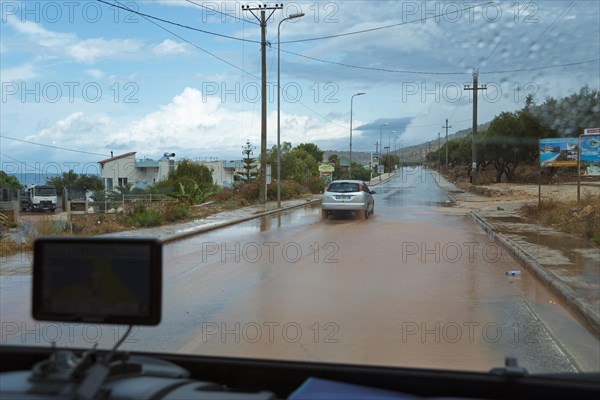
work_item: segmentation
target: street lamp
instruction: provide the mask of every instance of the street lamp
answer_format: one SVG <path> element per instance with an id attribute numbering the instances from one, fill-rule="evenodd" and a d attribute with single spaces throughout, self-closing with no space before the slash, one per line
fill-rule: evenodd
<path id="1" fill-rule="evenodd" d="M 360 96 L 366 94 L 364 92 L 360 92 L 355 94 L 351 97 L 351 104 L 350 125 L 350 143 L 349 150 L 350 148 L 350 153 L 349 160 L 350 158 L 349 167 L 349 179 L 351 179 L 351 173 L 352 153 L 352 118 L 353 100 L 355 96 Z"/>
<path id="2" fill-rule="evenodd" d="M 277 207 L 281 209 L 281 187 L 280 183 L 281 177 L 281 157 L 280 134 L 280 98 L 281 94 L 280 89 L 280 29 L 281 25 L 284 21 L 292 19 L 299 18 L 305 15 L 304 13 L 296 13 L 289 16 L 281 20 L 278 25 L 278 33 L 277 37 L 278 41 L 278 66 L 277 87 L 278 91 L 277 102 Z"/>
<path id="3" fill-rule="evenodd" d="M 382 140 L 382 128 L 390 124 L 388 123 L 384 123 L 380 128 L 380 139 L 379 143 L 380 149 L 379 149 L 381 154 L 380 154 L 379 158 L 380 160 L 382 159 L 382 155 L 383 151 L 382 152 L 383 147 Z M 379 175 L 379 179 L 381 182 L 381 175 Z"/>
<path id="4" fill-rule="evenodd" d="M 380 149 L 381 151 L 382 145 L 382 131 L 383 127 L 387 126 L 388 125 L 390 124 L 388 123 L 384 123 L 380 128 L 380 139 L 379 143 Z"/>
<path id="5" fill-rule="evenodd" d="M 387 152 L 388 158 L 387 156 L 388 162 L 388 176 L 390 172 L 390 163 L 389 156 L 390 158 L 389 152 L 390 147 L 388 146 L 386 146 L 383 148 L 387 150 Z"/>
<path id="6" fill-rule="evenodd" d="M 395 163 L 398 159 L 397 144 L 397 140 L 398 142 L 399 137 L 395 137 L 394 155 L 396 158 L 394 159 Z M 397 168 L 397 164 L 394 164 L 396 168 L 394 170 L 395 172 Z"/>

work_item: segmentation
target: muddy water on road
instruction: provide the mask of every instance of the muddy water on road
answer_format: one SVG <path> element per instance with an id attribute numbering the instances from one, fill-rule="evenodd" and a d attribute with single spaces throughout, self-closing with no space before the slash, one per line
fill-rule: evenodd
<path id="1" fill-rule="evenodd" d="M 554 340 L 537 310 L 553 301 L 553 296 L 525 271 L 517 278 L 507 278 L 505 271 L 519 268 L 515 261 L 464 216 L 443 212 L 449 205 L 448 198 L 427 175 L 398 177 L 377 188 L 375 213 L 367 222 L 345 217 L 320 220 L 318 209 L 305 209 L 282 223 L 275 217 L 235 229 L 220 231 L 177 244 L 177 248 L 184 253 L 195 247 L 195 267 L 203 270 L 203 274 L 187 274 L 179 283 L 171 301 L 174 316 L 185 312 L 187 333 L 176 350 L 186 353 L 286 359 L 487 371 L 502 364 L 506 355 L 515 355 L 533 371 L 574 371 L 582 365 L 576 358 L 565 355 L 561 344 Z M 573 324 L 571 316 L 557 307 L 546 311 L 562 324 Z M 180 327 L 178 318 L 171 325 Z"/>
<path id="2" fill-rule="evenodd" d="M 506 277 L 505 271 L 519 268 L 517 264 L 464 215 L 452 211 L 450 200 L 436 185 L 430 176 L 415 169 L 375 187 L 375 214 L 364 222 L 345 217 L 321 220 L 319 208 L 308 207 L 254 220 L 168 244 L 164 249 L 163 319 L 158 327 L 138 328 L 122 347 L 129 350 L 179 352 L 194 354 L 486 371 L 503 364 L 505 355 L 515 356 L 532 372 L 572 371 L 584 365 L 587 369 L 598 370 L 594 362 L 578 358 L 580 353 L 598 361 L 596 344 L 554 300 L 553 296 L 525 270 L 519 277 Z M 56 344 L 90 347 L 95 337 L 101 336 L 100 347 L 109 348 L 121 331 L 112 327 L 65 329 L 60 325 L 62 335 Z M 548 323 L 558 326 L 582 344 L 574 357 L 553 336 Z M 56 331 L 40 326 L 24 316 L 25 326 L 48 339 Z M 3 335 L 3 343 L 18 343 L 24 335 Z M 41 337 L 29 333 L 21 343 L 32 344 Z"/>

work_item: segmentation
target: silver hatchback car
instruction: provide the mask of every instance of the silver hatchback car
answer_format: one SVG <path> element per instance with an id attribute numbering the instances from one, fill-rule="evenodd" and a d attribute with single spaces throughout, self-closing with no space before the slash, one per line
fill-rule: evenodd
<path id="1" fill-rule="evenodd" d="M 364 181 L 356 180 L 337 180 L 330 183 L 326 188 L 324 192 L 321 205 L 322 207 L 322 217 L 326 219 L 330 214 L 339 213 L 344 213 L 353 212 L 357 217 L 367 219 L 374 211 L 374 200 L 372 195 L 375 191 L 370 190 Z"/>

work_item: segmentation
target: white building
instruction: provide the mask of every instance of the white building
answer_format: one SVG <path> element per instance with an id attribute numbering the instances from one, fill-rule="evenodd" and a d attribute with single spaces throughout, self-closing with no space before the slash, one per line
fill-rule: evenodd
<path id="1" fill-rule="evenodd" d="M 212 161 L 198 161 L 199 164 L 204 165 L 210 169 L 211 169 L 212 173 L 213 184 L 223 187 L 231 187 L 234 182 L 234 177 L 236 173 L 241 173 L 243 170 L 243 164 L 241 160 L 233 161 L 216 160 Z"/>
<path id="2" fill-rule="evenodd" d="M 168 157 L 164 157 L 157 161 L 148 158 L 140 159 L 135 159 L 136 152 L 129 152 L 100 161 L 100 177 L 103 179 L 105 190 L 113 190 L 117 187 L 131 183 L 134 188 L 145 188 L 160 181 L 167 179 L 169 172 L 177 167 L 176 162 Z M 234 175 L 243 171 L 243 164 L 241 160 L 237 161 L 233 161 L 213 160 L 214 161 L 197 161 L 198 163 L 207 167 L 212 170 L 212 175 L 213 183 L 222 187 L 231 187 L 234 182 Z"/>
<path id="3" fill-rule="evenodd" d="M 148 158 L 142 159 L 135 159 L 136 152 L 129 152 L 99 161 L 100 167 L 100 176 L 104 183 L 105 190 L 112 190 L 119 186 L 123 186 L 130 183 L 136 188 L 144 188 L 167 178 L 170 170 L 174 169 L 175 165 L 174 161 L 164 157 L 157 161 Z"/>

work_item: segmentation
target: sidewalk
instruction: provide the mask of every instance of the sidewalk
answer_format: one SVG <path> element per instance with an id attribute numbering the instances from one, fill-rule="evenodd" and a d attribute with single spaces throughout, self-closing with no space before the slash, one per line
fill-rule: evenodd
<path id="1" fill-rule="evenodd" d="M 369 186 L 375 186 L 386 181 L 390 179 L 396 175 L 396 171 L 392 173 L 384 173 L 377 177 L 375 177 L 371 180 L 368 183 Z"/>
<path id="2" fill-rule="evenodd" d="M 440 187 L 458 204 L 470 210 L 467 214 L 494 239 L 516 258 L 521 264 L 535 275 L 578 314 L 596 334 L 600 333 L 600 249 L 589 242 L 546 226 L 539 225 L 523 217 L 516 212 L 523 202 L 516 201 L 503 203 L 462 190 L 434 171 L 431 171 Z"/>
<path id="3" fill-rule="evenodd" d="M 135 230 L 115 232 L 97 236 L 101 237 L 129 238 L 142 237 L 150 237 L 155 238 L 165 243 L 177 240 L 200 233 L 239 223 L 263 216 L 311 204 L 320 204 L 321 195 L 314 195 L 309 199 L 281 200 L 281 209 L 278 210 L 276 201 L 270 201 L 263 205 L 255 205 L 211 215 L 203 219 L 199 219 L 187 222 Z M 31 251 L 23 251 L 13 255 L 0 257 L 0 276 L 31 274 L 33 256 Z"/>
<path id="4" fill-rule="evenodd" d="M 239 223 L 259 217 L 311 204 L 320 204 L 321 199 L 321 195 L 313 195 L 311 199 L 303 199 L 281 200 L 281 209 L 277 209 L 277 204 L 274 200 L 262 205 L 253 205 L 229 211 L 226 211 L 211 215 L 205 218 L 177 224 L 160 226 L 152 228 L 139 229 L 118 232 L 102 235 L 99 237 L 117 237 L 121 238 L 130 237 L 153 237 L 165 243 L 177 240 L 200 233 Z"/>

